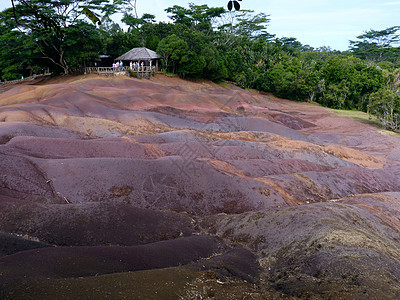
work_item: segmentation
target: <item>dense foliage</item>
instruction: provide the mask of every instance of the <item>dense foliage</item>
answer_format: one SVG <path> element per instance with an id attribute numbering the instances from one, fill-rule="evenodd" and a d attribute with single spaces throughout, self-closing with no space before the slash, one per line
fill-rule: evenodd
<path id="1" fill-rule="evenodd" d="M 266 30 L 270 20 L 267 15 L 244 10 L 230 12 L 221 7 L 217 8 L 191 4 L 187 8 L 175 5 L 166 9 L 170 16 L 172 23 L 156 22 L 153 15 L 145 14 L 140 18 L 133 14 L 128 0 L 113 1 L 111 5 L 108 0 L 14 0 L 16 6 L 0 13 L 0 78 L 10 80 L 34 72 L 49 68 L 54 72 L 68 73 L 80 66 L 93 64 L 100 54 L 108 54 L 115 58 L 134 47 L 144 46 L 157 51 L 163 58 L 163 70 L 185 77 L 232 81 L 242 87 L 273 93 L 277 96 L 294 100 L 316 102 L 328 107 L 368 111 L 379 119 L 385 127 L 395 130 L 399 129 L 400 102 L 398 85 L 400 61 L 400 48 L 396 47 L 399 40 L 398 25 L 381 31 L 370 30 L 357 37 L 357 41 L 350 41 L 350 50 L 345 52 L 335 51 L 325 47 L 315 49 L 289 37 L 277 38 Z M 109 18 L 117 10 L 123 12 L 124 30 Z M 90 15 L 85 8 L 97 14 Z"/>

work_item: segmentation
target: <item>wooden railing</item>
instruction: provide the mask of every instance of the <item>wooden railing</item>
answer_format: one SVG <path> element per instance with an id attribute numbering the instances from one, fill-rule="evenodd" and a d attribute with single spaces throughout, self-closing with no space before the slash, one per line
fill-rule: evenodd
<path id="1" fill-rule="evenodd" d="M 119 67 L 112 68 L 114 67 L 88 67 L 84 68 L 84 73 L 87 74 L 92 73 L 109 75 L 114 75 L 128 72 L 130 70 L 135 73 L 136 73 L 138 77 L 142 78 L 143 77 L 147 77 L 154 73 L 158 72 L 156 66 L 140 66 L 137 68 L 132 68 L 131 70 L 129 66 L 125 66 L 121 68 Z M 46 73 L 44 74 L 35 75 L 15 80 L 0 82 L 0 84 L 8 84 L 18 82 L 32 80 L 44 76 L 48 76 L 53 73 Z M 81 68 L 80 72 L 81 74 L 83 70 Z"/>
<path id="2" fill-rule="evenodd" d="M 127 72 L 130 70 L 132 71 L 140 74 L 145 73 L 153 73 L 157 72 L 156 66 L 140 66 L 137 68 L 132 68 L 131 70 L 129 66 L 125 66 L 123 67 L 86 67 L 85 69 L 85 73 L 87 74 L 91 73 L 102 74 L 117 74 L 123 72 Z"/>
<path id="3" fill-rule="evenodd" d="M 49 76 L 53 73 L 47 73 L 43 74 L 33 75 L 31 76 L 19 79 L 8 81 L 0 82 L 0 84 L 7 84 L 19 82 L 23 81 L 27 81 L 35 79 L 41 77 L 45 76 Z"/>

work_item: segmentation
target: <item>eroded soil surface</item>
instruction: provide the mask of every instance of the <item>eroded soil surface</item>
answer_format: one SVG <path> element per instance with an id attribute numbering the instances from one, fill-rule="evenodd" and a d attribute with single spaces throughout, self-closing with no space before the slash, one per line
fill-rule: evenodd
<path id="1" fill-rule="evenodd" d="M 313 105 L 288 101 L 251 91 L 245 91 L 229 84 L 218 85 L 207 81 L 188 81 L 158 74 L 150 80 L 95 76 L 55 78 L 40 82 L 0 86 L 0 299 L 213 299 L 395 299 L 400 297 L 400 137 L 385 135 L 371 125 L 338 116 L 328 109 Z"/>

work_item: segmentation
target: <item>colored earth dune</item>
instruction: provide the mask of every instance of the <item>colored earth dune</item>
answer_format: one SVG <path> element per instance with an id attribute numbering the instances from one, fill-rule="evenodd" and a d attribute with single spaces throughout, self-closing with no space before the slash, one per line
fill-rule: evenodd
<path id="1" fill-rule="evenodd" d="M 395 299 L 400 297 L 400 138 L 382 133 L 372 125 L 337 115 L 330 110 L 314 105 L 289 101 L 252 91 L 247 91 L 227 83 L 222 84 L 157 75 L 149 80 L 115 77 L 88 76 L 55 78 L 0 86 L 0 299 L 265 299 Z"/>

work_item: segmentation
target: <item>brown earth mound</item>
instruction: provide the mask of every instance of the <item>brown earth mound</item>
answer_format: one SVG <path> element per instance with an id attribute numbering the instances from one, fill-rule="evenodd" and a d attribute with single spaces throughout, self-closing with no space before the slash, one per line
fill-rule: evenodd
<path id="1" fill-rule="evenodd" d="M 200 80 L 192 81 L 159 75 L 148 80 L 114 77 L 87 76 L 45 79 L 46 81 L 0 86 L 0 298 L 64 299 L 107 296 L 118 299 L 133 295 L 143 299 L 212 298 L 220 299 L 313 298 L 400 298 L 400 195 L 400 143 L 398 137 L 381 134 L 375 127 L 336 115 L 326 108 L 279 99 L 226 84 L 222 85 Z"/>

